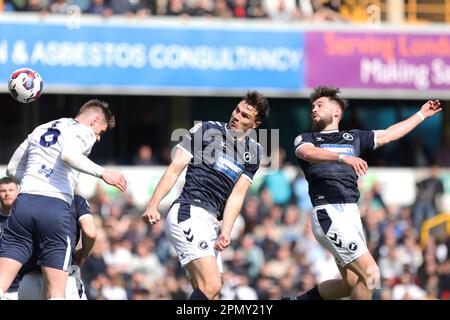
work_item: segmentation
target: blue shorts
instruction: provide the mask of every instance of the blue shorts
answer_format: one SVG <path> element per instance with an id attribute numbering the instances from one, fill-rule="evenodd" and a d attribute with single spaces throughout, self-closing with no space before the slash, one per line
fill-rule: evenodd
<path id="1" fill-rule="evenodd" d="M 19 195 L 13 206 L 11 216 L 8 221 L 8 226 L 5 230 L 0 246 L 0 257 L 5 257 L 13 259 L 23 264 L 28 261 L 33 254 L 41 261 L 41 265 L 66 271 L 71 262 L 71 249 L 74 238 L 71 226 L 73 222 L 70 211 L 70 205 L 66 202 L 56 198 L 39 195 L 25 194 L 19 194 Z"/>

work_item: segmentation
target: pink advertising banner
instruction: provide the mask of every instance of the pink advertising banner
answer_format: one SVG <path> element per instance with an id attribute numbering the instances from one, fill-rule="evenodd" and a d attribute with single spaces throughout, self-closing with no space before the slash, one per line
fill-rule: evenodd
<path id="1" fill-rule="evenodd" d="M 306 87 L 314 87 L 321 85 L 331 85 L 351 89 L 401 89 L 422 91 L 427 90 L 450 90 L 450 34 L 408 33 L 342 32 L 333 32 L 307 32 L 305 45 L 306 57 Z"/>

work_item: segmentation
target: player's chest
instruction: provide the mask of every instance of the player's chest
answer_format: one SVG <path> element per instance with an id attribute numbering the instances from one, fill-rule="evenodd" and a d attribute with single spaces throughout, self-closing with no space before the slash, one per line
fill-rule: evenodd
<path id="1" fill-rule="evenodd" d="M 353 137 L 349 137 L 344 134 L 345 138 L 341 135 L 337 136 L 337 135 L 332 137 L 324 135 L 317 135 L 313 137 L 313 144 L 317 147 L 323 149 L 341 154 L 352 156 L 358 156 L 360 152 L 359 150 L 357 141 Z"/>

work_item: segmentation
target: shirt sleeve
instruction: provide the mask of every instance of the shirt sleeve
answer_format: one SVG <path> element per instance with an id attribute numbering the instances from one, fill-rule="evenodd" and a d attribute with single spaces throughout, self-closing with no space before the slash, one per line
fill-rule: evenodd
<path id="1" fill-rule="evenodd" d="M 352 130 L 351 132 L 359 137 L 361 152 L 362 150 L 371 149 L 375 149 L 376 146 L 375 141 L 375 135 L 374 131 L 360 130 Z"/>
<path id="2" fill-rule="evenodd" d="M 314 146 L 314 140 L 311 134 L 309 133 L 305 133 L 297 136 L 294 141 L 294 154 L 296 154 L 297 149 L 303 146 L 309 144 Z"/>
<path id="3" fill-rule="evenodd" d="M 75 152 L 88 156 L 90 153 L 92 148 L 96 141 L 96 139 L 93 130 L 81 124 L 76 124 L 65 129 L 61 134 L 62 139 L 63 143 L 63 147 L 69 147 Z"/>
<path id="4" fill-rule="evenodd" d="M 91 213 L 91 209 L 89 204 L 87 200 L 83 197 L 79 195 L 75 195 L 73 204 L 75 207 L 77 213 L 78 219 L 78 220 L 82 218 L 85 215 L 90 215 Z"/>
<path id="5" fill-rule="evenodd" d="M 179 142 L 176 146 L 187 154 L 191 157 L 193 157 L 195 152 L 194 149 L 196 140 L 202 146 L 203 126 L 204 126 L 202 122 L 198 122 L 190 129 L 188 133 L 185 134 L 182 138 L 181 142 Z"/>

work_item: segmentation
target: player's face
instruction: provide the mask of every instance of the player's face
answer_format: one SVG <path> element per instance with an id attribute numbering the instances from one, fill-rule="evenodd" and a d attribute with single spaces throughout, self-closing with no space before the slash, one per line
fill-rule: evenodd
<path id="1" fill-rule="evenodd" d="M 321 131 L 327 126 L 331 124 L 333 120 L 333 116 L 336 112 L 336 104 L 331 101 L 326 97 L 321 97 L 313 102 L 312 107 L 311 115 L 312 121 L 312 131 Z"/>
<path id="2" fill-rule="evenodd" d="M 96 141 L 100 141 L 101 137 L 107 130 L 108 126 L 105 119 L 103 122 L 100 118 L 99 120 L 94 122 L 92 126 L 92 128 L 96 137 Z"/>
<path id="3" fill-rule="evenodd" d="M 257 121 L 257 117 L 258 111 L 252 106 L 246 103 L 243 99 L 236 107 L 233 111 L 229 123 L 229 127 L 234 130 L 241 130 L 245 131 L 249 129 L 255 128 L 259 125 L 260 121 Z"/>
<path id="4" fill-rule="evenodd" d="M 11 207 L 17 197 L 18 193 L 18 189 L 16 184 L 14 183 L 3 183 L 5 184 L 0 184 L 0 201 L 2 206 L 6 206 Z"/>

